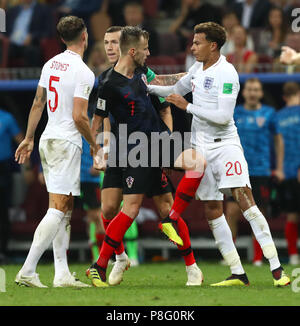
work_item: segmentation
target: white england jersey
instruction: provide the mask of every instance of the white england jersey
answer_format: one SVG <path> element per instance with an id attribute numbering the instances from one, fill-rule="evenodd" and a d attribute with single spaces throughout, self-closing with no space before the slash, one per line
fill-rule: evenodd
<path id="1" fill-rule="evenodd" d="M 72 116 L 73 108 L 73 97 L 79 97 L 88 100 L 95 82 L 95 78 L 94 74 L 83 61 L 80 55 L 67 49 L 62 53 L 57 55 L 48 61 L 43 67 L 39 83 L 39 86 L 47 89 L 47 101 L 48 123 L 40 139 L 62 139 L 67 140 L 81 148 L 82 146 L 82 140 L 80 132 L 77 129 Z"/>
<path id="2" fill-rule="evenodd" d="M 211 111 L 217 116 L 220 109 L 220 99 L 225 98 L 231 98 L 236 100 L 240 88 L 238 75 L 233 65 L 226 61 L 225 57 L 221 55 L 218 61 L 214 65 L 203 71 L 203 62 L 196 62 L 189 70 L 188 74 L 181 78 L 180 83 L 180 94 L 191 92 L 192 90 L 194 109 L 192 110 L 196 113 L 196 106 L 202 107 L 203 109 Z M 193 114 L 191 132 L 191 144 L 196 147 L 206 144 L 212 143 L 219 139 L 223 140 L 230 139 L 238 139 L 237 129 L 234 122 L 232 113 L 230 121 L 225 124 L 219 124 L 208 121 Z M 186 110 L 189 111 L 189 106 Z"/>

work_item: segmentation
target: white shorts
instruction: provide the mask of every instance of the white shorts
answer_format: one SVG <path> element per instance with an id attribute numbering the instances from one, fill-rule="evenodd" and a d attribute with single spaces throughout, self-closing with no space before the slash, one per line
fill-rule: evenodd
<path id="1" fill-rule="evenodd" d="M 81 148 L 67 140 L 55 139 L 41 139 L 39 145 L 39 150 L 46 186 L 49 193 L 79 196 L 80 194 L 80 179 L 81 157 Z"/>
<path id="2" fill-rule="evenodd" d="M 207 167 L 205 171 L 204 176 L 196 192 L 196 199 L 205 200 L 224 200 L 224 195 L 231 196 L 231 188 L 248 186 L 250 189 L 251 186 L 249 178 L 248 165 L 244 156 L 243 150 L 239 142 L 235 143 L 226 143 L 210 149 L 206 149 L 204 155 L 207 162 Z"/>

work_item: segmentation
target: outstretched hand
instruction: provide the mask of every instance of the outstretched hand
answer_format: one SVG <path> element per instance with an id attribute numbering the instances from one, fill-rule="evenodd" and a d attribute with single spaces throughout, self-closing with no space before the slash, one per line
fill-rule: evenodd
<path id="1" fill-rule="evenodd" d="M 93 168 L 99 171 L 105 171 L 107 164 L 107 153 L 104 153 L 103 149 L 101 146 L 100 148 L 96 154 L 96 155 L 93 156 Z"/>
<path id="2" fill-rule="evenodd" d="M 24 164 L 27 159 L 29 159 L 30 156 L 34 146 L 34 140 L 32 139 L 27 139 L 25 138 L 19 145 L 15 153 L 15 161 L 19 163 L 20 164 Z"/>
<path id="3" fill-rule="evenodd" d="M 173 104 L 180 109 L 185 111 L 186 110 L 189 103 L 189 102 L 184 99 L 185 98 L 178 94 L 172 94 L 167 97 L 166 96 L 166 101 L 167 101 Z"/>
<path id="4" fill-rule="evenodd" d="M 280 62 L 288 65 L 293 64 L 293 61 L 295 57 L 297 54 L 297 52 L 293 49 L 287 46 L 282 46 L 281 50 L 282 50 L 280 57 Z"/>

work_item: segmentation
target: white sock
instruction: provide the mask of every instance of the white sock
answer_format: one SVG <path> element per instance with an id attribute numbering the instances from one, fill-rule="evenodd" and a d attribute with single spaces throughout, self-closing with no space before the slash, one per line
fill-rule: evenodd
<path id="1" fill-rule="evenodd" d="M 55 279 L 60 279 L 65 275 L 70 273 L 67 260 L 67 251 L 69 247 L 71 226 L 70 222 L 72 211 L 67 211 L 59 226 L 59 229 L 53 241 L 54 266 L 55 268 Z"/>
<path id="2" fill-rule="evenodd" d="M 276 248 L 273 241 L 269 226 L 265 218 L 258 208 L 257 206 L 253 206 L 246 210 L 243 214 L 249 223 L 255 236 L 261 247 L 265 258 L 269 260 L 270 268 L 271 271 L 279 267 L 280 267 L 280 263 L 277 252 Z"/>
<path id="3" fill-rule="evenodd" d="M 222 216 L 216 219 L 208 221 L 210 227 L 215 238 L 216 244 L 220 251 L 224 259 L 229 266 L 232 274 L 244 274 L 245 272 L 243 268 L 238 254 L 233 241 L 232 234 L 225 217 L 224 214 Z"/>
<path id="4" fill-rule="evenodd" d="M 28 276 L 35 274 L 37 264 L 43 253 L 47 250 L 54 238 L 59 228 L 62 218 L 64 217 L 64 213 L 58 210 L 53 208 L 49 208 L 46 214 L 39 224 L 35 231 L 32 244 L 29 252 L 25 262 L 21 270 L 21 274 Z"/>
<path id="5" fill-rule="evenodd" d="M 118 255 L 116 255 L 116 260 L 124 260 L 128 258 L 128 257 L 125 251 L 122 251 L 124 252 Z"/>

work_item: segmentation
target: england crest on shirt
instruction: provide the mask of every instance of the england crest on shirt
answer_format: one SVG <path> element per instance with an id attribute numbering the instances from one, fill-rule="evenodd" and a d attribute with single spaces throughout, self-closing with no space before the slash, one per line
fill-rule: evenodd
<path id="1" fill-rule="evenodd" d="M 205 77 L 203 84 L 205 90 L 210 90 L 212 88 L 213 84 L 214 78 L 209 77 Z"/>

